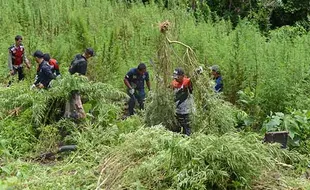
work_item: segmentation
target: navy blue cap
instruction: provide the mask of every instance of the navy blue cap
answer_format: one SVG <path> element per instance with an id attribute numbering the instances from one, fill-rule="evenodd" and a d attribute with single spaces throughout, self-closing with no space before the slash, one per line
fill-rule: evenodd
<path id="1" fill-rule="evenodd" d="M 93 48 L 88 48 L 85 50 L 85 54 L 86 53 L 92 56 L 95 56 L 95 52 L 94 52 Z"/>
<path id="2" fill-rule="evenodd" d="M 33 54 L 33 56 L 39 58 L 43 58 L 44 55 L 42 51 L 38 50 L 36 50 Z"/>

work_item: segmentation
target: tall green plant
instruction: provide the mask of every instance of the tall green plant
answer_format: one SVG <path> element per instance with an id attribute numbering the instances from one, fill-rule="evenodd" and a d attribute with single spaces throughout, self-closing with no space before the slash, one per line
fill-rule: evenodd
<path id="1" fill-rule="evenodd" d="M 155 63 L 151 62 L 155 72 L 155 94 L 152 96 L 150 96 L 151 100 L 148 104 L 146 111 L 146 116 L 145 120 L 147 124 L 151 126 L 156 125 L 161 123 L 168 128 L 173 129 L 176 121 L 174 115 L 175 111 L 175 107 L 174 103 L 172 90 L 168 87 L 170 87 L 171 80 L 170 76 L 173 69 L 173 65 L 171 56 L 172 52 L 169 46 L 169 44 L 166 38 L 169 34 L 168 31 L 170 23 L 166 21 L 161 24 L 160 29 L 161 33 L 159 37 L 158 44 L 157 59 Z"/>

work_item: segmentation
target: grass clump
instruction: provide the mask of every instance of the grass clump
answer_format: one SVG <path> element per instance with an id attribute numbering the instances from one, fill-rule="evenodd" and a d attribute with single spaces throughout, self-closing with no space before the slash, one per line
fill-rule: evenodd
<path id="1" fill-rule="evenodd" d="M 197 134 L 190 138 L 167 131 L 161 127 L 157 126 L 156 127 L 145 129 L 141 129 L 133 133 L 123 135 L 124 141 L 118 146 L 102 161 L 101 172 L 98 183 L 98 189 L 134 189 L 138 188 L 143 189 L 230 189 L 250 188 L 256 176 L 260 176 L 265 171 L 272 170 L 276 170 L 276 164 L 288 160 L 297 160 L 301 158 L 297 155 L 292 157 L 287 151 L 279 149 L 279 146 L 269 146 L 262 144 L 256 134 L 249 134 L 246 135 L 231 133 L 220 136 L 212 135 Z"/>

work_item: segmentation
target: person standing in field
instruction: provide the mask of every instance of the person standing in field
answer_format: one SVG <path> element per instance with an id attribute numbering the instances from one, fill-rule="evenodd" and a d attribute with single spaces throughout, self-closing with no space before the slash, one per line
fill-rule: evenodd
<path id="1" fill-rule="evenodd" d="M 56 59 L 50 58 L 50 55 L 47 53 L 45 53 L 43 58 L 44 58 L 45 61 L 48 62 L 51 67 L 53 74 L 57 75 L 56 76 L 56 77 L 60 76 L 60 72 L 59 65 Z"/>
<path id="2" fill-rule="evenodd" d="M 83 107 L 80 94 L 78 90 L 72 90 L 70 99 L 66 104 L 65 112 L 64 117 L 76 119 L 85 118 L 86 114 Z M 74 58 L 69 68 L 69 73 L 72 74 L 78 73 L 80 75 L 86 75 L 87 69 L 88 59 L 94 56 L 95 54 L 94 50 L 91 48 L 87 48 L 84 52 L 83 54 L 77 54 Z"/>
<path id="3" fill-rule="evenodd" d="M 74 59 L 71 63 L 69 70 L 70 74 L 74 74 L 77 73 L 81 75 L 86 75 L 87 69 L 88 59 L 94 56 L 95 54 L 93 49 L 91 48 L 87 48 L 83 54 L 77 54 L 74 58 Z"/>
<path id="4" fill-rule="evenodd" d="M 212 65 L 214 66 L 210 67 L 211 71 L 211 75 L 212 74 L 215 81 L 215 85 L 214 88 L 215 92 L 222 92 L 223 90 L 223 82 L 222 77 L 220 71 L 220 67 L 217 65 Z"/>
<path id="5" fill-rule="evenodd" d="M 186 77 L 183 70 L 184 69 L 178 68 L 174 70 L 173 77 L 174 79 L 171 84 L 173 91 L 174 89 L 175 97 L 176 110 L 177 128 L 177 132 L 181 132 L 182 128 L 183 130 L 183 134 L 186 134 L 188 137 L 191 133 L 190 122 L 190 114 L 192 110 L 192 101 L 193 103 L 192 96 L 193 89 L 192 84 L 190 78 Z"/>
<path id="6" fill-rule="evenodd" d="M 149 92 L 151 89 L 149 78 L 149 75 L 146 69 L 146 65 L 144 63 L 140 63 L 137 68 L 133 68 L 128 71 L 124 78 L 124 82 L 127 88 L 128 94 L 130 97 L 128 104 L 128 114 L 129 116 L 134 114 L 134 109 L 136 100 L 138 101 L 140 109 L 144 109 L 145 94 L 145 90 L 144 83 L 146 82 Z"/>
<path id="7" fill-rule="evenodd" d="M 56 77 L 52 72 L 50 65 L 43 59 L 44 54 L 39 50 L 38 50 L 34 52 L 33 56 L 38 64 L 39 64 L 37 72 L 36 80 L 32 87 L 32 88 L 36 87 L 42 89 L 42 88 L 47 89 L 49 86 L 50 81 L 56 78 Z"/>
<path id="8" fill-rule="evenodd" d="M 20 81 L 24 79 L 23 66 L 24 61 L 28 69 L 30 69 L 30 63 L 26 56 L 26 54 L 24 46 L 22 44 L 22 36 L 18 35 L 15 38 L 15 44 L 8 48 L 8 66 L 10 73 L 10 75 L 16 75 L 14 74 L 18 73 L 18 80 Z"/>

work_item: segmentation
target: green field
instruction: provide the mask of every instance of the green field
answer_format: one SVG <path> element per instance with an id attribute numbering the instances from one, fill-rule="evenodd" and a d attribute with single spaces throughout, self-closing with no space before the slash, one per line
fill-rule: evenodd
<path id="1" fill-rule="evenodd" d="M 223 17 L 207 14 L 204 6 L 196 12 L 190 10 L 184 1 L 169 1 L 165 8 L 160 1 L 144 4 L 139 2 L 94 0 L 30 0 L 6 1 L 2 0 L 0 16 L 0 125 L 0 189 L 189 189 L 310 189 L 308 165 L 310 144 L 310 32 L 299 26 L 285 26 L 271 30 L 262 30 L 261 23 L 249 18 L 241 18 L 232 22 Z M 168 86 L 174 67 L 183 67 L 189 76 L 200 65 L 206 71 L 200 76 L 193 76 L 194 86 L 194 97 L 196 110 L 192 116 L 192 135 L 188 137 L 169 131 L 173 126 L 174 118 L 173 95 Z M 146 63 L 151 78 L 152 92 L 147 97 L 145 111 L 124 120 L 122 118 L 127 97 L 123 77 L 129 69 L 137 66 L 141 62 Z M 38 49 L 49 53 L 59 61 L 62 77 L 55 80 L 49 90 L 30 90 L 36 71 L 36 63 L 31 54 Z M 31 69 L 25 69 L 26 79 L 17 83 L 17 77 L 8 77 L 7 50 L 12 45 L 17 34 L 22 35 L 27 55 L 31 62 Z M 59 117 L 72 90 L 80 90 L 88 117 L 78 122 Z M 74 56 L 88 47 L 93 47 L 97 54 L 89 62 L 87 77 L 71 76 L 67 70 Z M 264 133 L 268 131 L 284 131 L 289 131 L 288 149 L 281 149 L 279 144 L 263 144 Z M 215 64 L 220 65 L 224 82 L 224 92 L 220 95 L 213 92 L 208 67 Z M 60 143 L 77 145 L 77 151 L 57 154 L 52 160 L 39 159 L 42 153 L 56 150 Z M 170 23 L 168 33 L 160 33 L 159 24 L 167 19 Z M 12 87 L 5 87 L 10 80 L 14 80 Z"/>

